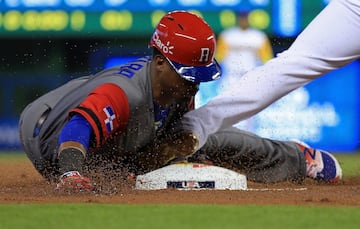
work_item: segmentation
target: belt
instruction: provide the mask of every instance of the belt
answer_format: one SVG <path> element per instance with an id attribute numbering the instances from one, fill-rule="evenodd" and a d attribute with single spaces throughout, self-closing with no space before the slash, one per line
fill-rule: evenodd
<path id="1" fill-rule="evenodd" d="M 41 128 L 47 117 L 51 110 L 51 109 L 49 106 L 43 113 L 38 120 L 35 125 L 35 127 L 33 133 L 33 137 L 35 137 L 39 135 Z"/>

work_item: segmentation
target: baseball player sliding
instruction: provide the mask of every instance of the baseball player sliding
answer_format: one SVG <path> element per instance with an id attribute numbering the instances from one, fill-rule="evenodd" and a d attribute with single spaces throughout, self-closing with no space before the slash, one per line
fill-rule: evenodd
<path id="1" fill-rule="evenodd" d="M 180 157 L 197 162 L 210 161 L 216 165 L 243 171 L 249 179 L 258 182 L 301 181 L 307 176 L 320 181 L 334 182 L 341 178 L 341 169 L 335 158 L 329 154 L 311 148 L 302 143 L 276 141 L 262 138 L 240 130 L 230 128 L 212 135 L 201 149 L 195 152 L 198 139 L 190 133 L 178 132 L 177 128 L 184 114 L 193 108 L 193 99 L 200 83 L 220 78 L 221 70 L 214 57 L 216 42 L 215 36 L 209 25 L 202 19 L 194 14 L 184 11 L 174 11 L 163 16 L 155 29 L 150 44 L 154 54 L 150 57 L 145 57 L 129 63 L 104 70 L 96 74 L 75 79 L 44 95 L 27 106 L 22 113 L 20 119 L 20 137 L 23 148 L 36 169 L 42 176 L 56 183 L 56 190 L 63 192 L 96 191 L 103 190 L 103 186 L 110 186 L 112 180 L 130 172 L 139 174 L 159 168 Z M 334 163 L 330 166 L 311 157 L 321 155 Z M 319 162 L 311 167 L 307 166 L 308 162 Z M 181 145 L 178 152 L 172 145 Z M 310 152 L 304 155 L 303 151 Z"/>

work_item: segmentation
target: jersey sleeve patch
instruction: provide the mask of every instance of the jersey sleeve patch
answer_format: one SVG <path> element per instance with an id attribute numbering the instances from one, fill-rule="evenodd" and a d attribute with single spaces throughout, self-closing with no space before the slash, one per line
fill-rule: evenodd
<path id="1" fill-rule="evenodd" d="M 128 101 L 127 97 L 125 93 L 118 85 L 108 83 L 100 86 L 94 89 L 79 106 L 71 111 L 71 113 L 78 113 L 82 115 L 89 122 L 93 129 L 96 139 L 96 146 L 98 147 L 107 140 L 112 133 L 124 131 L 128 123 L 130 110 Z"/>

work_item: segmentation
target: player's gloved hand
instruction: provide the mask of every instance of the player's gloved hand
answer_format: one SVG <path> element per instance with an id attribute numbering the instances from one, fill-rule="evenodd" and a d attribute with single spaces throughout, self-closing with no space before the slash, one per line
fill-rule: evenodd
<path id="1" fill-rule="evenodd" d="M 142 150 L 141 156 L 137 159 L 140 166 L 141 172 L 147 172 L 161 167 L 165 165 L 169 164 L 169 162 L 176 158 L 183 158 L 193 154 L 197 149 L 199 143 L 197 138 L 194 134 L 187 132 L 179 132 L 169 136 L 160 142 L 154 143 Z"/>
<path id="2" fill-rule="evenodd" d="M 69 193 L 73 193 L 90 192 L 94 191 L 94 186 L 90 179 L 81 175 L 78 171 L 70 171 L 61 175 L 60 178 L 59 182 L 56 187 L 55 190 L 59 192 Z"/>

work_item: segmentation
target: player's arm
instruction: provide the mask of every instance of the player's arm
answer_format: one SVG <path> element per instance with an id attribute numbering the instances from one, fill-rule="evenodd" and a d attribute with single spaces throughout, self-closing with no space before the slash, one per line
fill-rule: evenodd
<path id="1" fill-rule="evenodd" d="M 58 185 L 58 189 L 64 188 L 69 189 L 83 189 L 87 190 L 91 189 L 91 184 L 89 179 L 81 176 L 82 168 L 89 149 L 93 144 L 95 148 L 101 146 L 112 133 L 124 130 L 127 124 L 129 116 L 129 104 L 125 93 L 119 86 L 112 84 L 105 84 L 100 86 L 90 93 L 84 101 L 77 107 L 70 112 L 71 118 L 63 128 L 59 136 L 58 163 L 60 173 L 63 174 Z"/>
<path id="2" fill-rule="evenodd" d="M 77 171 L 81 172 L 81 168 L 85 159 L 89 146 L 91 137 L 93 134 L 93 130 L 90 124 L 83 116 L 79 114 L 74 114 L 71 118 L 66 124 L 63 128 L 60 134 L 58 142 L 59 142 L 58 153 L 58 160 L 59 172 L 62 174 L 69 171 Z"/>

